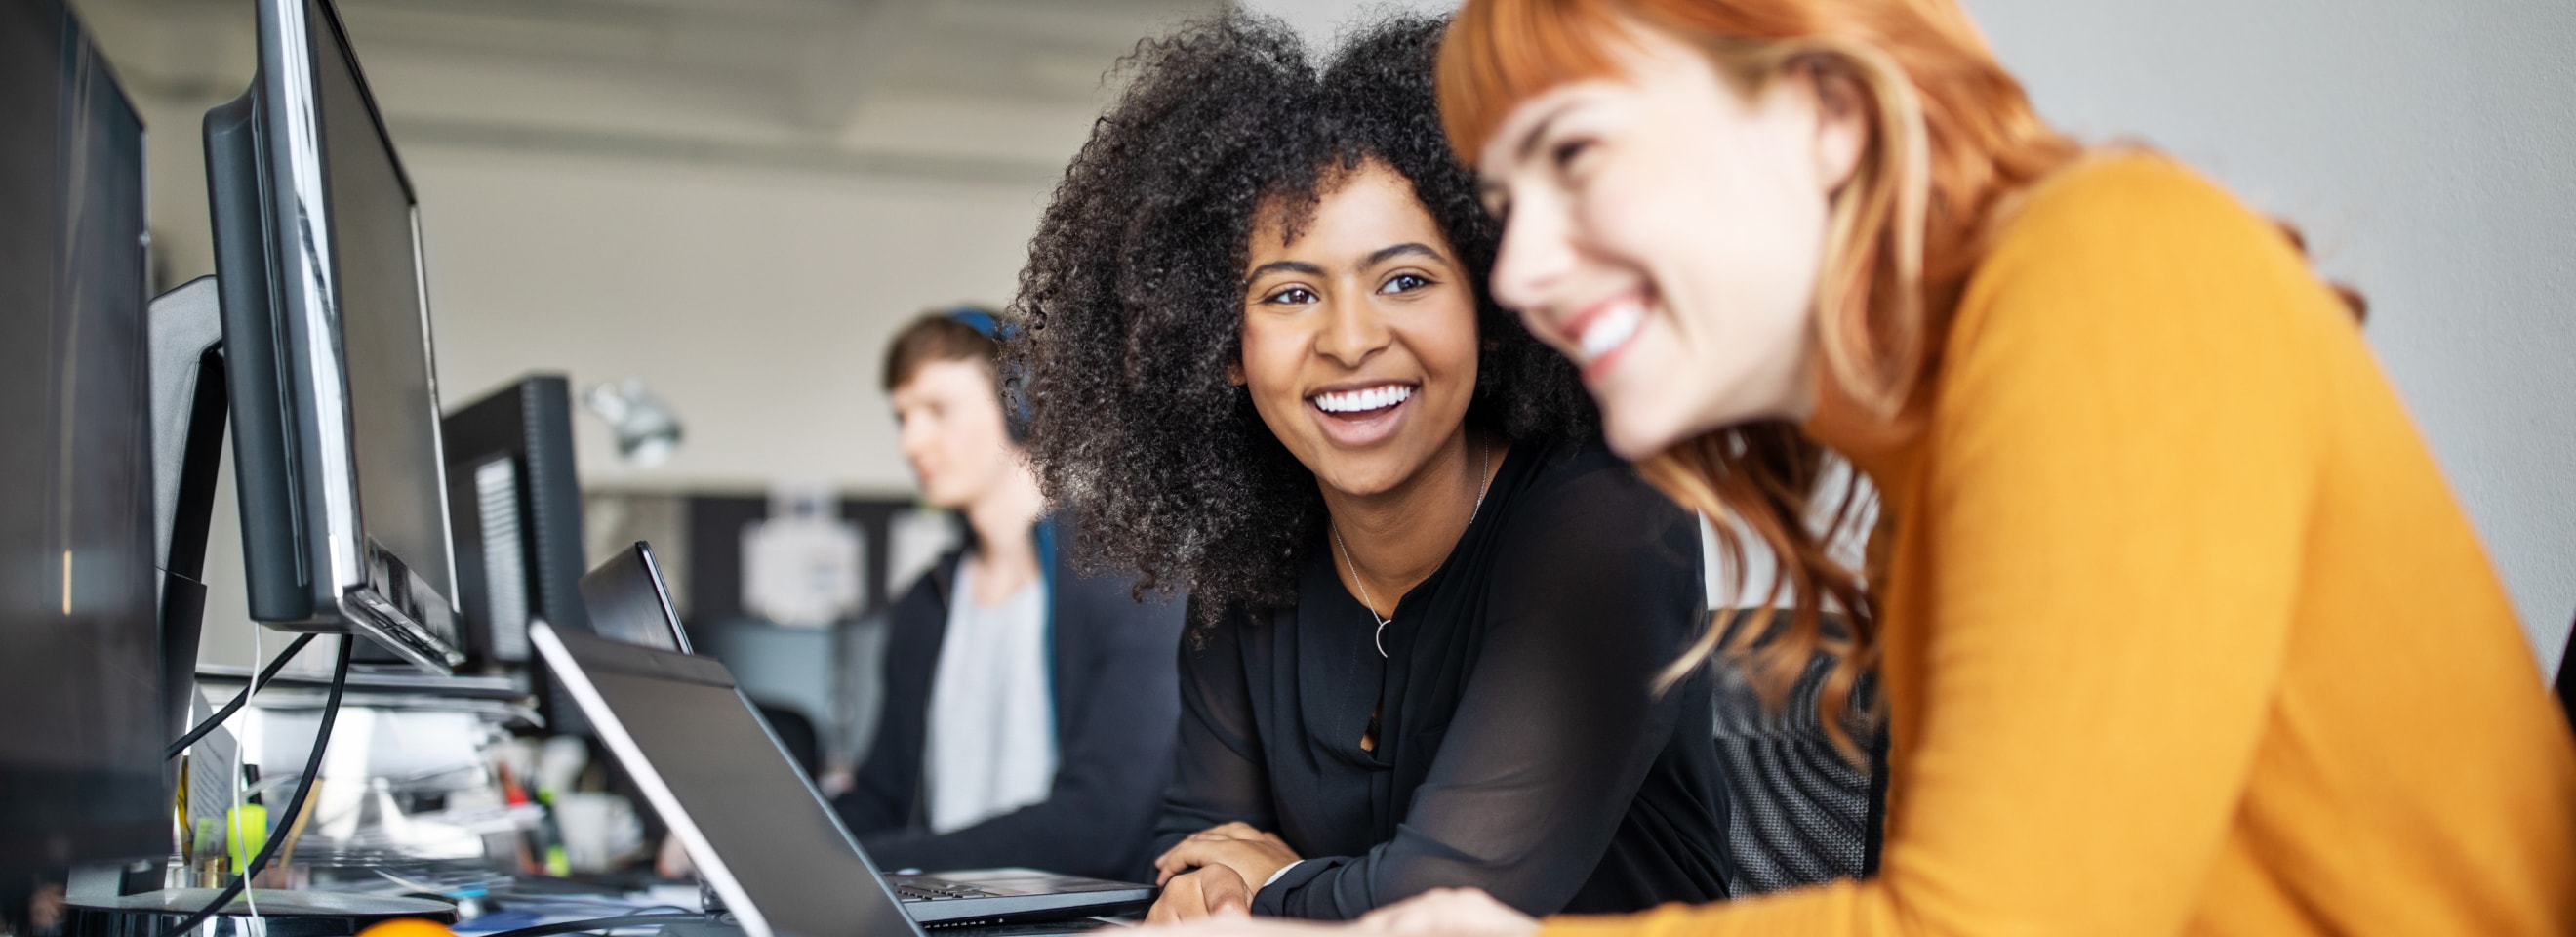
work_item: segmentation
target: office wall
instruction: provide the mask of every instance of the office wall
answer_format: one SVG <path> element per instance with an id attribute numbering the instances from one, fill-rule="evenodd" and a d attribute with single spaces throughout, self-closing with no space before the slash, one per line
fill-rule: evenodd
<path id="1" fill-rule="evenodd" d="M 604 423 L 585 414 L 574 420 L 585 486 L 757 490 L 772 482 L 824 482 L 846 489 L 901 494 L 911 487 L 877 383 L 885 337 L 926 306 L 1007 297 L 1046 191 L 1043 186 L 866 177 L 848 174 L 413 146 L 404 153 L 421 200 L 443 397 L 457 404 L 535 368 L 568 372 L 577 385 L 640 376 L 681 415 L 687 438 L 675 458 L 656 468 L 633 468 L 618 462 Z M 210 598 L 205 661 L 242 666 L 255 659 L 239 586 L 218 585 Z M 220 584 L 237 581 L 239 540 L 228 497 L 219 507 L 209 571 Z"/>
<path id="2" fill-rule="evenodd" d="M 853 490 L 892 493 L 910 490 L 877 381 L 884 339 L 922 309 L 965 301 L 1006 302 L 1050 185 L 1038 182 L 956 180 L 642 158 L 411 144 L 402 152 L 420 199 L 442 395 L 451 405 L 468 401 L 532 369 L 569 372 L 576 386 L 639 376 L 683 418 L 685 444 L 669 463 L 643 470 L 618 462 L 603 422 L 578 414 L 579 459 L 585 483 L 661 488 L 700 486 L 754 490 L 773 482 L 826 483 Z M 150 123 L 156 265 L 169 285 L 212 271 L 198 125 L 207 101 L 136 96 Z"/>
<path id="3" fill-rule="evenodd" d="M 2006 63 L 2022 77 L 2047 117 L 2091 139 L 2137 138 L 2193 162 L 2255 204 L 2303 225 L 2324 271 L 2361 289 L 2373 303 L 2368 335 L 2498 562 L 2545 669 L 2554 669 L 2576 610 L 2576 57 L 2576 5 L 2557 0 L 2261 0 L 2170 0 L 2146 4 L 2093 0 L 1965 0 Z"/>
<path id="4" fill-rule="evenodd" d="M 604 424 L 585 415 L 577 420 L 582 474 L 592 485 L 757 487 L 773 481 L 826 482 L 847 488 L 899 492 L 910 488 L 878 383 L 884 339 L 923 308 L 968 300 L 998 303 L 1007 299 L 1046 192 L 1045 185 L 959 182 L 428 147 L 406 152 L 422 199 L 443 396 L 458 402 L 533 368 L 568 370 L 577 385 L 639 376 L 681 416 L 687 434 L 678 455 L 661 467 L 634 470 L 616 461 Z"/>

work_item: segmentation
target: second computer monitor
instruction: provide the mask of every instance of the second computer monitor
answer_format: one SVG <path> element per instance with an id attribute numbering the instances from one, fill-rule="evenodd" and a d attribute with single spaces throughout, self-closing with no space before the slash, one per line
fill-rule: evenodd
<path id="1" fill-rule="evenodd" d="M 251 618 L 286 630 L 360 633 L 427 670 L 445 671 L 462 659 L 427 299 L 414 195 L 335 11 L 325 0 L 257 0 L 259 74 L 243 97 L 207 113 L 207 157 Z"/>
<path id="2" fill-rule="evenodd" d="M 586 633 L 591 628 L 579 585 L 585 570 L 581 495 L 574 460 L 570 388 L 563 375 L 536 373 L 449 413 L 442 425 L 467 656 L 485 669 L 514 669 L 530 662 L 526 623 L 543 619 L 560 629 Z"/>

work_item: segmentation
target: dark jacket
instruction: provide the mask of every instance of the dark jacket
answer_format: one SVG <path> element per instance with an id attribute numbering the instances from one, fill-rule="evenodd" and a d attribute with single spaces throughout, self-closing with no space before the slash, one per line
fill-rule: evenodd
<path id="1" fill-rule="evenodd" d="M 1172 664 L 1183 628 L 1184 603 L 1177 598 L 1135 602 L 1125 576 L 1078 577 L 1048 537 L 1040 537 L 1048 589 L 1050 657 L 1058 768 L 1048 800 L 942 835 L 928 831 L 924 760 L 929 704 L 962 551 L 946 556 L 891 609 L 884 665 L 884 699 L 874 741 L 850 791 L 835 799 L 834 807 L 880 868 L 942 870 L 1013 866 L 1112 879 L 1136 879 L 1149 868 L 1148 848 L 1170 766 L 1179 706 L 1177 677 Z"/>

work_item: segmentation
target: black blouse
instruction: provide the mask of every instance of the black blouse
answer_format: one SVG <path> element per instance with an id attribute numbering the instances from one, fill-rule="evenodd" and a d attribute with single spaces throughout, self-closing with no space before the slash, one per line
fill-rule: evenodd
<path id="1" fill-rule="evenodd" d="M 1725 897 L 1725 815 L 1712 736 L 1712 687 L 1704 675 L 1655 696 L 1652 681 L 1697 634 L 1704 597 L 1696 522 L 1602 450 L 1522 446 L 1507 454 L 1478 513 L 1442 565 L 1398 603 L 1381 658 L 1373 642 L 1377 621 L 1337 580 L 1330 550 L 1307 550 L 1295 608 L 1230 613 L 1182 641 L 1183 712 L 1173 782 L 1156 832 L 1158 853 L 1199 830 L 1237 820 L 1278 834 L 1305 859 L 1256 894 L 1255 914 L 1343 920 L 1437 887 L 1476 887 L 1529 914 L 1622 912 Z M 1384 710 L 1374 752 L 1359 744 L 1382 697 Z"/>

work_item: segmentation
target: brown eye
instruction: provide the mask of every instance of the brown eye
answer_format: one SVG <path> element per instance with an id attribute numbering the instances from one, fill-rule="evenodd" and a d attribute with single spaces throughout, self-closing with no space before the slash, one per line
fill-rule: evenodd
<path id="1" fill-rule="evenodd" d="M 1378 290 L 1382 294 L 1397 294 L 1415 291 L 1432 285 L 1432 281 L 1418 274 L 1406 273 L 1393 276 Z"/>
<path id="2" fill-rule="evenodd" d="M 1309 289 L 1302 287 L 1290 287 L 1265 296 L 1263 302 L 1274 304 L 1299 305 L 1310 304 L 1317 301 L 1316 295 Z"/>
<path id="3" fill-rule="evenodd" d="M 1557 170 L 1562 171 L 1569 169 L 1576 160 L 1591 148 L 1593 142 L 1587 139 L 1577 138 L 1559 142 L 1550 149 L 1550 159 Z"/>

